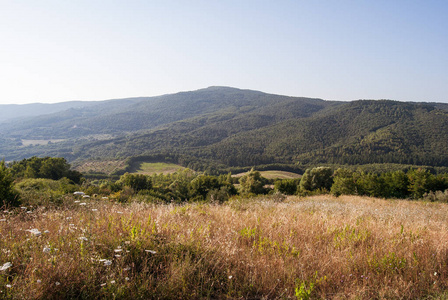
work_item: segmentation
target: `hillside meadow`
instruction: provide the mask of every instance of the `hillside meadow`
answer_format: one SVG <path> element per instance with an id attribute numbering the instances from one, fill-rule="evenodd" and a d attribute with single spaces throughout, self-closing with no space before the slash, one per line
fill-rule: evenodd
<path id="1" fill-rule="evenodd" d="M 418 201 L 388 200 L 355 196 L 336 197 L 325 195 L 306 197 L 274 195 L 251 198 L 234 197 L 223 204 L 203 203 L 165 204 L 150 204 L 134 201 L 125 204 L 66 195 L 63 205 L 51 207 L 22 207 L 2 211 L 0 217 L 0 298 L 7 299 L 227 299 L 436 299 L 448 297 L 448 204 Z"/>

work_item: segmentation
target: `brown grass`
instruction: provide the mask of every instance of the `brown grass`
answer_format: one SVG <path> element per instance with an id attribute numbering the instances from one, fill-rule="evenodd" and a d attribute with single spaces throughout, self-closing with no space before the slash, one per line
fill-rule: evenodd
<path id="1" fill-rule="evenodd" d="M 444 204 L 383 200 L 371 198 L 316 196 L 306 198 L 290 197 L 280 203 L 268 198 L 246 199 L 235 198 L 225 205 L 189 204 L 182 206 L 133 203 L 124 205 L 93 201 L 82 206 L 70 200 L 64 208 L 54 209 L 39 208 L 30 213 L 24 211 L 3 214 L 1 223 L 0 266 L 10 261 L 14 266 L 0 273 L 0 297 L 15 299 L 108 298 L 136 299 L 141 298 L 189 299 L 206 298 L 254 299 L 295 299 L 299 298 L 356 299 L 417 299 L 433 296 L 442 296 L 448 288 L 448 206 Z M 42 236 L 33 236 L 27 229 L 37 228 L 42 232 Z M 109 260 L 113 263 L 107 267 L 101 259 Z M 51 249 L 49 253 L 44 253 L 44 248 Z"/>

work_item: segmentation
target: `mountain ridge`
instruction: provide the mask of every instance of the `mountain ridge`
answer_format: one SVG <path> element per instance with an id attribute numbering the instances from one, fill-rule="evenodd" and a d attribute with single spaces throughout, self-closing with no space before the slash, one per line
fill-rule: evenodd
<path id="1" fill-rule="evenodd" d="M 117 99 L 82 108 L 77 107 L 67 110 L 0 125 L 0 156 L 10 160 L 35 155 L 63 156 L 72 161 L 99 159 L 119 159 L 138 156 L 167 156 L 193 168 L 203 168 L 209 164 L 218 168 L 270 164 L 285 164 L 289 165 L 394 163 L 439 166 L 448 166 L 444 153 L 448 150 L 448 104 L 386 100 L 329 101 L 316 98 L 292 97 L 220 86 L 213 86 L 203 89 L 159 96 Z M 23 146 L 20 142 L 26 139 L 52 139 L 66 139 L 62 142 L 36 146 Z"/>

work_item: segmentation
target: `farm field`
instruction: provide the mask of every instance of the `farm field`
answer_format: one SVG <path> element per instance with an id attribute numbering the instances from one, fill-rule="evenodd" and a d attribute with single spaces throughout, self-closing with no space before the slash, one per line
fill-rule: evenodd
<path id="1" fill-rule="evenodd" d="M 158 162 L 159 163 L 155 163 L 141 162 L 143 163 L 138 163 L 132 166 L 131 165 L 131 169 L 130 173 L 135 173 L 147 175 L 158 174 L 162 173 L 163 174 L 168 174 L 173 173 L 177 171 L 185 169 L 185 168 L 179 165 L 175 164 Z"/>
<path id="2" fill-rule="evenodd" d="M 105 160 L 103 161 L 88 161 L 81 164 L 75 167 L 76 170 L 83 173 L 98 173 L 111 174 L 119 170 L 123 170 L 126 166 L 126 164 L 124 160 Z"/>
<path id="3" fill-rule="evenodd" d="M 442 203 L 390 200 L 352 196 L 333 197 L 325 195 L 302 198 L 295 196 L 286 197 L 268 196 L 253 198 L 233 198 L 223 204 L 146 204 L 140 201 L 121 204 L 92 199 L 88 200 L 67 194 L 63 205 L 54 208 L 36 207 L 19 208 L 1 213 L 0 218 L 1 249 L 0 254 L 0 297 L 8 299 L 58 299 L 62 298 L 93 299 L 113 298 L 124 299 L 313 299 L 438 299 L 448 295 L 448 206 Z"/>
<path id="4" fill-rule="evenodd" d="M 284 171 L 276 170 L 271 170 L 267 171 L 259 171 L 259 172 L 264 178 L 271 179 L 292 179 L 299 178 L 302 176 L 301 175 L 296 173 Z M 241 177 L 249 173 L 250 172 L 242 172 L 244 173 L 240 173 L 232 175 L 232 177 Z"/>
<path id="5" fill-rule="evenodd" d="M 29 146 L 32 145 L 46 145 L 50 143 L 56 143 L 61 142 L 66 140 L 64 139 L 52 139 L 36 140 L 22 139 L 22 143 L 23 147 Z"/>

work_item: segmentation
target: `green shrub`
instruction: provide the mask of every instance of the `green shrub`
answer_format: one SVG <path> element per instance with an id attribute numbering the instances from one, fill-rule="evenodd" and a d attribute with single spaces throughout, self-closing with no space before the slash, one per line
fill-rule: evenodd
<path id="1" fill-rule="evenodd" d="M 4 161 L 0 161 L 0 206 L 15 206 L 19 205 L 19 200 L 17 192 L 14 189 L 14 181 L 10 171 L 6 166 Z"/>

